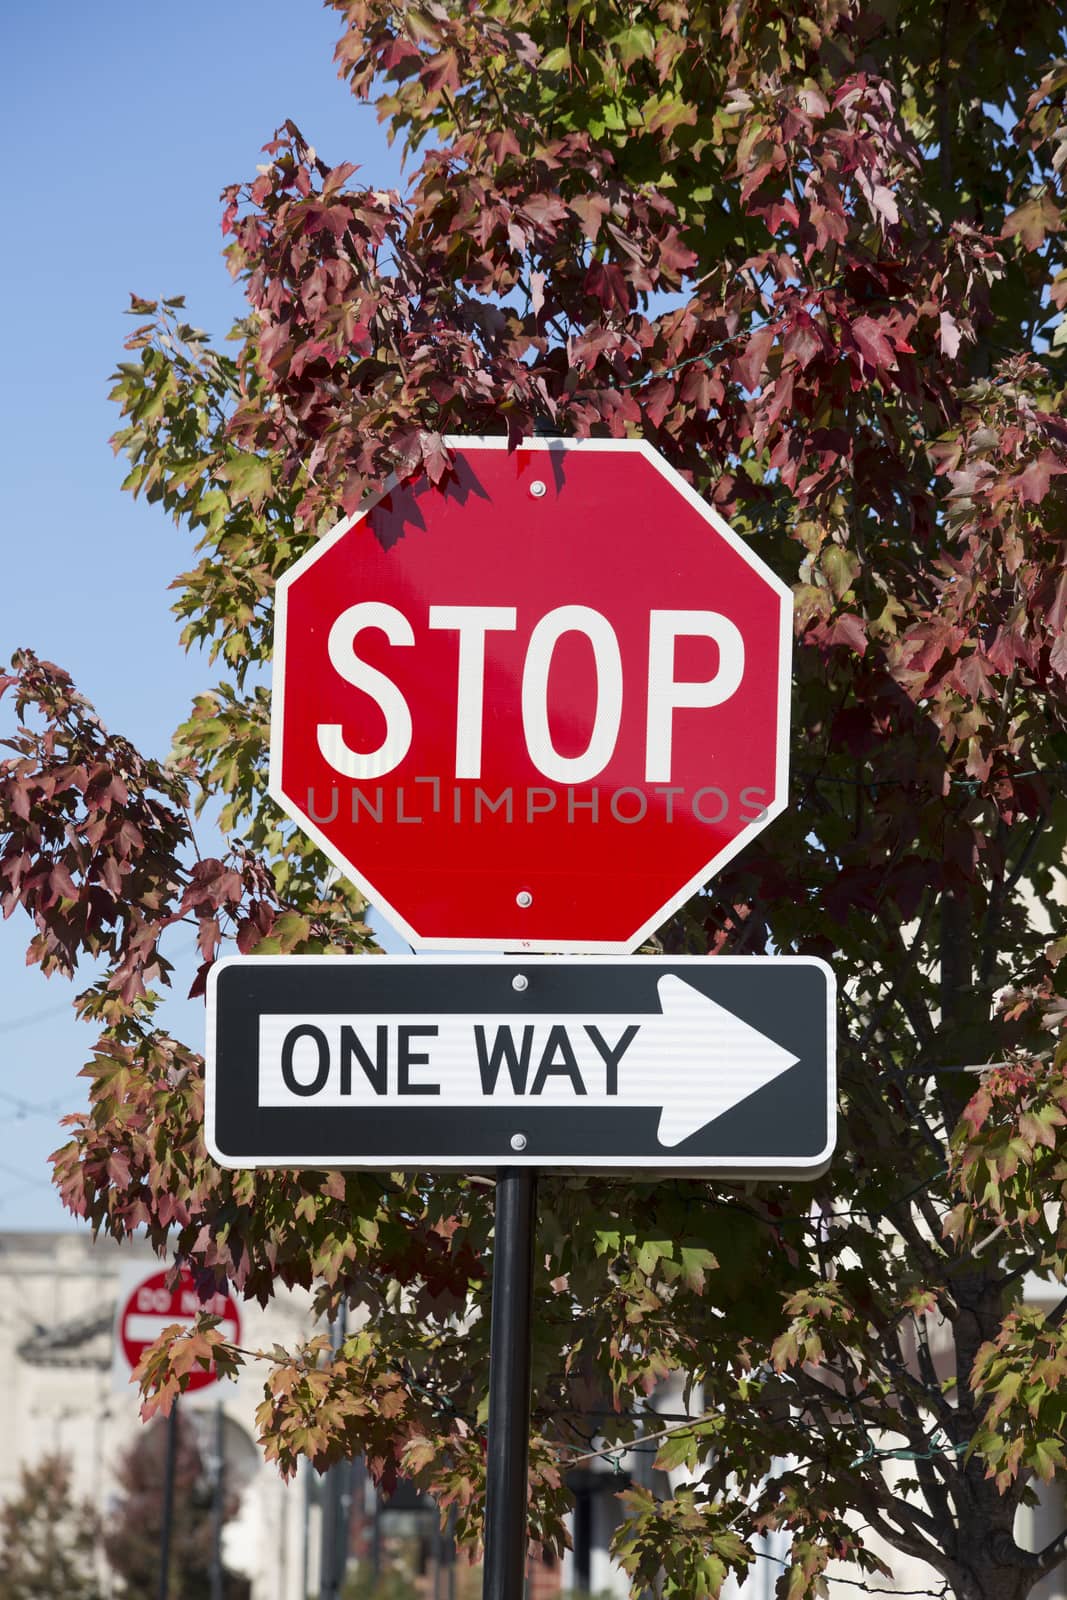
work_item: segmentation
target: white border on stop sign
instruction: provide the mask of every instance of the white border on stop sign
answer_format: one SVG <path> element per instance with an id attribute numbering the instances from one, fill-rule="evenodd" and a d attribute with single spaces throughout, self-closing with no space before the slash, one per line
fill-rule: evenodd
<path id="1" fill-rule="evenodd" d="M 624 954 L 633 952 L 787 807 L 788 787 L 793 599 L 791 590 L 652 445 L 642 439 L 588 439 L 528 437 L 516 449 L 570 452 L 585 449 L 599 453 L 623 452 L 641 454 L 775 593 L 779 601 L 779 660 L 776 741 L 776 788 L 762 818 L 749 824 L 638 928 L 631 938 L 621 941 L 523 939 L 518 935 L 485 939 L 421 935 L 375 886 L 342 855 L 310 818 L 291 803 L 281 783 L 287 593 L 290 585 L 365 518 L 388 495 L 400 486 L 401 480 L 394 472 L 360 510 L 345 518 L 300 556 L 278 579 L 276 589 L 268 793 L 346 879 L 355 885 L 417 951 L 530 952 Z M 449 450 L 508 450 L 507 437 L 446 435 L 442 439 Z"/>

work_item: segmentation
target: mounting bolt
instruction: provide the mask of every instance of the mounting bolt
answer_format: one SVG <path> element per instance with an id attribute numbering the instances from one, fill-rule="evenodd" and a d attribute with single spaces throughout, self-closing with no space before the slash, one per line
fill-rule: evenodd
<path id="1" fill-rule="evenodd" d="M 540 480 L 533 480 L 530 485 L 530 494 L 535 498 L 540 498 L 544 497 L 547 491 L 546 484 Z"/>
<path id="2" fill-rule="evenodd" d="M 521 908 L 527 908 L 531 906 L 533 902 L 533 896 L 530 891 L 525 889 L 520 891 L 516 895 L 516 904 Z"/>
<path id="3" fill-rule="evenodd" d="M 527 1145 L 527 1138 L 525 1134 L 518 1132 L 512 1135 L 510 1139 L 510 1146 L 515 1152 L 520 1152 L 526 1149 Z"/>
<path id="4" fill-rule="evenodd" d="M 515 974 L 512 980 L 512 988 L 520 992 L 524 991 L 528 988 L 529 980 L 524 974 Z"/>

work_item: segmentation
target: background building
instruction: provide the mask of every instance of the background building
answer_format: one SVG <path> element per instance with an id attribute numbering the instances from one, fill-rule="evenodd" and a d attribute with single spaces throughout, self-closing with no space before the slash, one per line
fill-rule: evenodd
<path id="1" fill-rule="evenodd" d="M 88 1500 L 106 1522 L 120 1497 L 117 1470 L 143 1432 L 138 1393 L 115 1364 L 115 1318 L 131 1262 L 143 1267 L 147 1278 L 161 1263 L 141 1241 L 119 1246 L 80 1230 L 59 1232 L 0 1232 L 0 1436 L 0 1502 L 16 1495 L 21 1469 L 51 1453 L 71 1463 L 75 1497 Z M 249 1579 L 250 1600 L 301 1600 L 321 1593 L 324 1522 L 331 1516 L 329 1484 L 307 1466 L 287 1485 L 257 1446 L 254 1413 L 262 1397 L 263 1376 L 252 1363 L 235 1379 L 182 1398 L 183 1413 L 195 1422 L 203 1459 L 209 1464 L 221 1426 L 227 1492 L 240 1494 L 239 1509 L 224 1528 L 223 1553 L 227 1567 Z M 390 1503 L 382 1504 L 359 1461 L 339 1470 L 337 1505 L 346 1532 L 350 1574 L 360 1571 L 360 1593 L 371 1600 L 375 1575 L 389 1570 L 423 1600 L 479 1600 L 482 1576 L 457 1557 L 430 1504 L 404 1484 Z M 668 1478 L 654 1471 L 655 1443 L 615 1457 L 593 1459 L 573 1472 L 572 1549 L 561 1562 L 531 1560 L 529 1596 L 538 1600 L 560 1593 L 627 1596 L 629 1583 L 611 1561 L 607 1546 L 623 1511 L 615 1492 L 629 1480 L 668 1492 Z M 265 1310 L 252 1303 L 242 1305 L 242 1343 L 249 1348 L 290 1347 L 314 1329 L 309 1294 L 282 1289 Z M 870 1582 L 876 1592 L 940 1595 L 943 1583 L 932 1569 L 882 1548 L 872 1535 L 871 1544 L 890 1559 L 895 1577 Z M 743 1589 L 729 1584 L 726 1600 L 771 1600 L 786 1552 L 782 1541 L 768 1538 Z M 1041 1505 L 1020 1510 L 1019 1532 L 1032 1549 L 1046 1544 L 1066 1521 L 1058 1491 L 1045 1491 Z M 652 1434 L 684 1409 L 681 1385 L 665 1384 L 654 1397 L 644 1430 Z M 1067 1580 L 1063 1567 L 1034 1591 L 1035 1600 L 1065 1600 Z M 856 1574 L 843 1568 L 830 1581 L 831 1600 L 855 1600 Z M 1035 1278 L 1028 1282 L 1028 1301 L 1053 1304 L 1061 1291 Z M 100 1577 L 105 1595 L 118 1592 L 101 1554 Z M 689 1407 L 699 1413 L 699 1395 Z"/>
<path id="2" fill-rule="evenodd" d="M 147 1275 L 160 1264 L 149 1248 L 136 1242 L 121 1246 L 80 1231 L 57 1233 L 0 1233 L 0 1431 L 6 1443 L 0 1461 L 0 1500 L 15 1495 L 21 1467 L 58 1453 L 72 1465 L 74 1495 L 87 1499 L 105 1520 L 118 1499 L 117 1469 L 143 1430 L 136 1387 L 113 1378 L 114 1327 L 122 1264 L 142 1260 Z M 215 1409 L 221 1405 L 227 1488 L 241 1492 L 238 1514 L 225 1527 L 223 1548 L 226 1565 L 250 1578 L 253 1600 L 301 1600 L 305 1594 L 306 1522 L 318 1522 L 307 1516 L 311 1471 L 286 1485 L 273 1466 L 265 1465 L 255 1439 L 254 1411 L 262 1396 L 262 1378 L 252 1366 L 238 1380 L 215 1384 L 181 1403 L 197 1422 L 202 1456 L 210 1457 L 215 1435 Z M 282 1291 L 265 1311 L 253 1303 L 243 1307 L 243 1340 L 251 1347 L 293 1344 L 310 1332 L 310 1298 L 304 1293 Z"/>

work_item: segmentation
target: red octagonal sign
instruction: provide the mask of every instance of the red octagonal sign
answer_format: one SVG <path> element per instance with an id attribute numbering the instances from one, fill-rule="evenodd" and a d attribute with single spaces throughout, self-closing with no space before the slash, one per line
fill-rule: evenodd
<path id="1" fill-rule="evenodd" d="M 217 1294 L 205 1302 L 200 1299 L 189 1272 L 184 1269 L 177 1289 L 169 1287 L 170 1269 L 161 1269 L 145 1277 L 129 1292 L 118 1316 L 117 1331 L 119 1347 L 132 1372 L 144 1352 L 169 1325 L 191 1323 L 200 1312 L 209 1312 L 220 1317 L 219 1331 L 229 1343 L 240 1343 L 241 1323 L 239 1306 L 229 1294 Z M 189 1373 L 187 1390 L 196 1391 L 218 1381 L 214 1365 L 207 1369 L 196 1363 Z"/>
<path id="2" fill-rule="evenodd" d="M 791 602 L 787 589 L 654 449 L 641 441 L 530 441 L 512 452 L 495 439 L 450 439 L 458 470 L 440 489 L 422 477 L 388 488 L 368 509 L 338 525 L 284 575 L 278 587 L 270 786 L 272 795 L 417 948 L 626 952 L 638 945 L 785 806 Z"/>

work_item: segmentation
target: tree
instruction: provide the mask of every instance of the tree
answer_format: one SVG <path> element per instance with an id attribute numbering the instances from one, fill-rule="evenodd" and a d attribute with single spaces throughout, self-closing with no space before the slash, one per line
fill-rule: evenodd
<path id="1" fill-rule="evenodd" d="M 184 639 L 222 662 L 223 680 L 198 698 L 165 766 L 104 731 L 61 671 L 22 651 L 9 677 L 18 719 L 3 790 L 5 911 L 20 903 L 37 924 L 30 957 L 67 974 L 89 953 L 109 966 L 77 1003 L 102 1029 L 89 1072 L 93 1105 L 55 1161 L 70 1206 L 119 1237 L 143 1224 L 161 1252 L 172 1239 L 204 1284 L 266 1298 L 277 1281 L 318 1285 L 320 1308 L 361 1304 L 370 1319 L 328 1363 L 322 1342 L 272 1358 L 260 1420 L 266 1451 L 287 1470 L 361 1449 L 387 1484 L 399 1469 L 458 1512 L 461 1538 L 479 1535 L 487 1327 L 486 1308 L 493 1246 L 484 1183 L 452 1177 L 218 1172 L 202 1149 L 200 1059 L 152 1024 L 169 928 L 195 921 L 205 970 L 226 937 L 244 951 L 367 951 L 362 901 L 278 815 L 264 793 L 272 589 L 279 572 L 391 470 L 448 484 L 447 432 L 644 433 L 795 588 L 793 807 L 659 935 L 666 950 L 818 953 L 835 966 L 840 983 L 841 1139 L 829 1173 L 810 1187 L 545 1180 L 540 1202 L 531 1524 L 536 1537 L 559 1543 L 563 1470 L 594 1431 L 613 1445 L 641 1434 L 634 1403 L 668 1370 L 702 1383 L 707 1413 L 659 1440 L 661 1463 L 702 1469 L 699 1483 L 660 1503 L 635 1491 L 616 1547 L 639 1587 L 661 1572 L 669 1592 L 704 1595 L 750 1566 L 755 1532 L 778 1527 L 792 1537 L 781 1593 L 798 1600 L 835 1558 L 878 1569 L 857 1523 L 932 1566 L 959 1600 L 1019 1600 L 1067 1551 L 1067 1534 L 1036 1554 L 1015 1541 L 1015 1513 L 1037 1483 L 1066 1477 L 1067 1296 L 1044 1316 L 1022 1303 L 1024 1275 L 1067 1272 L 1064 954 L 1056 929 L 1067 828 L 1067 431 L 1062 383 L 1067 50 L 1063 8 L 1019 0 L 734 1 L 522 0 L 332 0 L 343 21 L 339 68 L 414 153 L 405 194 L 361 190 L 352 165 L 330 166 L 286 123 L 253 183 L 225 192 L 229 264 L 249 297 L 230 355 L 185 321 L 181 300 L 143 302 L 116 385 L 128 482 L 195 532 L 199 557 L 177 584 Z M 165 1405 L 220 1337 L 210 1325 L 145 1361 L 150 1405 Z M 187 805 L 219 801 L 233 848 L 224 860 L 193 860 Z"/>
<path id="2" fill-rule="evenodd" d="M 158 1421 L 139 1436 L 120 1463 L 117 1474 L 121 1492 L 105 1533 L 104 1545 L 108 1562 L 121 1581 L 124 1594 L 141 1597 L 156 1593 L 159 1578 L 168 1428 Z M 174 1418 L 178 1431 L 175 1447 L 169 1594 L 176 1600 L 207 1600 L 212 1593 L 213 1527 L 210 1489 L 194 1428 L 181 1413 Z M 245 1600 L 247 1582 L 224 1570 L 224 1592 L 230 1600 Z M 232 1497 L 225 1514 L 232 1517 L 237 1507 Z"/>
<path id="3" fill-rule="evenodd" d="M 36 1466 L 22 1466 L 18 1491 L 0 1507 L 0 1600 L 52 1600 L 60 1594 L 67 1600 L 101 1600 L 94 1569 L 98 1539 L 97 1519 L 90 1503 L 74 1501 L 71 1491 L 71 1465 L 58 1455 L 43 1456 Z"/>

